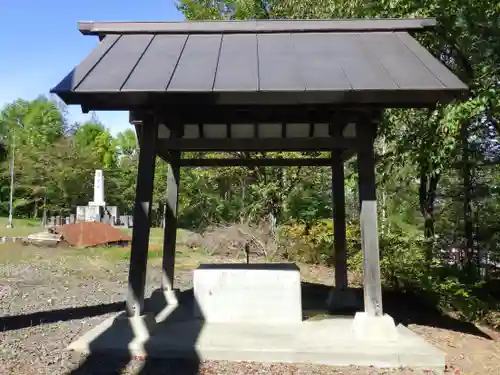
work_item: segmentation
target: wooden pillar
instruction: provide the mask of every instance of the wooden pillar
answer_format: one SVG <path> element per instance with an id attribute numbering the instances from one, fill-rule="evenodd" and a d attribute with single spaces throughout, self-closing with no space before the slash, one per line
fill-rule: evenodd
<path id="1" fill-rule="evenodd" d="M 145 284 L 150 230 L 152 197 L 153 193 L 154 177 L 156 153 L 156 144 L 158 129 L 158 124 L 155 118 L 148 116 L 144 119 L 141 129 L 139 160 L 136 188 L 136 194 L 133 221 L 133 229 L 129 270 L 128 289 L 126 304 L 127 308 L 127 312 L 129 316 L 139 316 L 143 314 Z"/>
<path id="2" fill-rule="evenodd" d="M 174 279 L 177 225 L 178 205 L 178 200 L 180 177 L 180 151 L 170 151 L 170 156 L 167 175 L 167 191 L 165 215 L 164 237 L 162 267 L 162 286 L 163 290 L 169 291 L 173 290 Z"/>
<path id="3" fill-rule="evenodd" d="M 358 133 L 359 135 L 358 155 L 357 159 L 359 179 L 360 217 L 361 240 L 364 262 L 364 309 L 367 315 L 372 316 L 381 316 L 383 313 L 381 285 L 379 249 L 376 192 L 375 166 L 373 145 L 376 129 L 374 124 L 366 123 L 364 129 Z"/>
<path id="4" fill-rule="evenodd" d="M 334 240 L 334 256 L 335 278 L 335 288 L 339 290 L 346 290 L 348 286 L 347 269 L 347 258 L 345 208 L 344 168 L 342 157 L 342 149 L 332 151 L 332 185 Z"/>

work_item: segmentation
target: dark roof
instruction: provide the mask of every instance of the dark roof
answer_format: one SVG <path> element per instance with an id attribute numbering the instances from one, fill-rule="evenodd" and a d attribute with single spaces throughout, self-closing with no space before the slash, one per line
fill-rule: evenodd
<path id="1" fill-rule="evenodd" d="M 461 81 L 404 30 L 432 25 L 433 20 L 365 20 L 323 21 L 258 21 L 151 23 L 80 23 L 81 32 L 101 35 L 102 41 L 71 73 L 52 90 L 69 104 L 83 104 L 93 109 L 125 109 L 133 105 L 144 106 L 160 96 L 171 100 L 191 94 L 215 104 L 257 104 L 328 103 L 369 104 L 384 106 L 421 106 L 450 101 L 468 89 Z"/>

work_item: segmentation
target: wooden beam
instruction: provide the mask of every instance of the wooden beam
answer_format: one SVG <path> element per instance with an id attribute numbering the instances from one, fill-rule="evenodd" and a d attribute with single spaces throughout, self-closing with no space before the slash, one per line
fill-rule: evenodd
<path id="1" fill-rule="evenodd" d="M 347 269 L 347 255 L 346 232 L 345 196 L 344 168 L 341 150 L 334 150 L 332 153 L 332 187 L 334 238 L 334 248 L 335 288 L 338 290 L 346 290 L 348 286 Z"/>
<path id="2" fill-rule="evenodd" d="M 366 108 L 360 109 L 343 109 L 330 105 L 249 105 L 245 106 L 237 105 L 207 105 L 200 102 L 194 111 L 192 105 L 177 105 L 171 108 L 167 106 L 159 107 L 156 113 L 166 118 L 164 122 L 168 127 L 170 123 L 169 118 L 173 112 L 182 124 L 220 124 L 281 123 L 330 123 L 334 117 L 345 123 L 356 122 L 365 116 L 379 111 L 375 109 Z"/>
<path id="3" fill-rule="evenodd" d="M 374 316 L 383 316 L 381 284 L 378 231 L 376 192 L 375 165 L 373 145 L 376 131 L 376 127 L 372 124 L 371 126 L 366 125 L 363 132 L 357 136 L 360 142 L 357 159 L 359 180 L 360 216 L 361 239 L 364 261 L 364 308 L 367 315 Z"/>
<path id="4" fill-rule="evenodd" d="M 133 125 L 142 124 L 143 120 L 148 117 L 148 114 L 146 112 L 142 111 L 135 111 L 131 110 L 130 112 L 129 110 L 129 123 Z"/>
<path id="5" fill-rule="evenodd" d="M 180 151 L 171 151 L 167 175 L 167 191 L 165 215 L 164 237 L 162 265 L 162 289 L 165 291 L 172 291 L 174 284 L 175 256 L 176 246 L 177 222 L 179 191 L 180 177 L 180 165 L 179 163 L 181 155 Z"/>
<path id="6" fill-rule="evenodd" d="M 142 125 L 140 124 L 134 124 L 135 132 L 136 132 L 137 142 L 140 145 L 142 141 Z"/>
<path id="7" fill-rule="evenodd" d="M 344 162 L 348 160 L 353 157 L 356 153 L 355 150 L 349 149 L 345 150 L 343 150 L 342 155 L 342 159 Z"/>
<path id="8" fill-rule="evenodd" d="M 379 111 L 389 108 L 433 108 L 437 102 L 445 104 L 463 96 L 466 91 L 462 88 L 442 90 L 367 90 L 332 92 L 306 91 L 298 92 L 224 92 L 184 93 L 124 91 L 112 92 L 80 92 L 76 91 L 60 92 L 53 91 L 67 104 L 80 105 L 85 111 L 100 110 L 146 111 L 167 115 L 180 112 L 185 123 L 196 123 L 205 122 L 209 114 L 209 123 L 236 123 L 271 122 L 273 118 L 278 118 L 275 122 L 327 122 L 331 120 L 331 114 L 320 111 L 321 108 L 332 111 Z M 249 110 L 252 115 L 241 113 L 232 122 L 224 108 L 237 107 Z M 288 115 L 285 108 L 296 109 Z M 313 118 L 307 113 L 306 108 L 312 110 Z M 300 113 L 302 109 L 302 118 L 297 117 L 294 112 Z M 274 111 L 281 109 L 281 116 Z M 263 113 L 258 110 L 265 109 Z"/>
<path id="9" fill-rule="evenodd" d="M 129 111 L 129 123 L 134 126 L 136 133 L 137 139 L 139 146 L 141 143 L 142 131 L 142 127 L 143 119 L 147 118 L 148 115 L 146 113 L 137 111 Z"/>
<path id="10" fill-rule="evenodd" d="M 278 167 L 305 166 L 330 166 L 333 161 L 329 158 L 298 158 L 276 159 L 262 159 L 252 158 L 248 159 L 220 158 L 215 158 L 211 159 L 180 159 L 180 167 L 233 167 L 231 166 L 248 167 L 273 166 Z"/>
<path id="11" fill-rule="evenodd" d="M 357 144 L 357 140 L 353 138 L 332 137 L 332 138 L 293 138 L 285 139 L 275 138 L 257 139 L 255 138 L 241 139 L 162 139 L 158 140 L 158 148 L 165 150 L 196 151 L 210 151 L 214 152 L 219 151 L 330 151 L 337 148 L 348 149 L 355 149 Z"/>
<path id="12" fill-rule="evenodd" d="M 141 141 L 140 145 L 139 160 L 134 211 L 134 223 L 132 237 L 128 284 L 129 284 L 126 301 L 127 312 L 129 316 L 139 316 L 143 314 L 146 273 L 150 230 L 151 214 L 155 167 L 156 149 L 156 142 L 158 130 L 158 124 L 153 117 L 143 118 Z"/>
<path id="13" fill-rule="evenodd" d="M 309 137 L 314 137 L 315 127 L 315 123 L 309 123 Z"/>

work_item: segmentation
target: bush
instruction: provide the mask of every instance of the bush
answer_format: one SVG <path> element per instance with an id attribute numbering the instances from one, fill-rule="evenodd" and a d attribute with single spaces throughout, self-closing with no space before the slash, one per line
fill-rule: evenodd
<path id="1" fill-rule="evenodd" d="M 483 282 L 471 283 L 466 281 L 464 272 L 455 267 L 440 262 L 436 260 L 430 264 L 426 260 L 426 252 L 429 245 L 422 236 L 406 236 L 402 233 L 394 233 L 390 235 L 382 236 L 381 241 L 381 272 L 385 286 L 395 289 L 410 290 L 414 292 L 423 293 L 425 298 L 443 312 L 454 312 L 461 320 L 473 321 L 484 317 L 489 308 L 489 296 L 483 292 Z"/>
<path id="2" fill-rule="evenodd" d="M 423 237 L 417 234 L 413 235 L 399 231 L 380 236 L 381 276 L 384 287 L 421 294 L 431 304 L 443 312 L 454 312 L 461 320 L 472 321 L 484 319 L 494 326 L 500 326 L 500 315 L 493 312 L 491 308 L 493 300 L 482 282 L 471 283 L 466 280 L 464 272 L 456 267 L 441 263 L 437 260 L 430 264 L 425 260 L 429 244 Z M 302 223 L 292 223 L 281 227 L 278 234 L 281 255 L 290 260 L 318 264 L 331 264 L 333 252 L 333 220 L 325 219 L 309 225 Z M 361 249 L 359 224 L 350 222 L 347 226 L 348 267 L 351 273 L 363 273 L 363 255 Z"/>
<path id="3" fill-rule="evenodd" d="M 418 286 L 420 278 L 424 275 L 426 267 L 425 260 L 425 252 L 424 248 L 425 242 L 423 238 L 419 236 L 409 236 L 399 232 L 392 232 L 392 233 L 381 236 L 380 240 L 381 274 L 385 285 L 397 290 L 402 289 L 412 289 Z"/>
<path id="4" fill-rule="evenodd" d="M 281 226 L 278 230 L 277 235 L 279 250 L 279 254 L 287 260 L 303 262 L 315 264 L 320 263 L 320 259 L 324 259 L 326 256 L 324 249 L 320 249 L 315 246 L 310 235 L 310 226 L 303 223 L 293 223 Z"/>
<path id="5" fill-rule="evenodd" d="M 483 317 L 489 309 L 488 302 L 478 297 L 481 286 L 481 282 L 469 285 L 461 281 L 458 277 L 451 275 L 443 275 L 444 268 L 439 266 L 433 269 L 421 279 L 421 286 L 428 296 L 434 300 L 438 308 L 444 312 L 454 312 L 460 319 L 468 321 L 475 321 Z"/>
<path id="6" fill-rule="evenodd" d="M 430 264 L 426 260 L 426 253 L 429 245 L 423 237 L 419 235 L 412 236 L 402 232 L 392 232 L 392 233 L 380 236 L 380 252 L 381 276 L 384 287 L 396 290 L 407 291 L 422 295 L 431 304 L 443 312 L 453 312 L 458 318 L 468 321 L 473 321 L 483 318 L 487 318 L 489 322 L 498 324 L 498 316 L 490 312 L 491 300 L 482 282 L 472 283 L 466 281 L 464 272 L 455 267 L 441 263 L 437 260 Z M 363 271 L 363 258 L 361 250 L 350 254 L 348 261 L 351 270 Z"/>
<path id="7" fill-rule="evenodd" d="M 333 254 L 333 241 L 334 237 L 333 220 L 329 219 L 323 219 L 309 224 L 297 222 L 281 226 L 278 232 L 278 238 L 280 254 L 288 260 L 305 262 L 315 264 L 332 264 Z M 360 245 L 359 234 L 359 226 L 348 224 L 346 233 L 347 237 L 347 245 L 348 251 L 354 253 L 359 252 Z"/>

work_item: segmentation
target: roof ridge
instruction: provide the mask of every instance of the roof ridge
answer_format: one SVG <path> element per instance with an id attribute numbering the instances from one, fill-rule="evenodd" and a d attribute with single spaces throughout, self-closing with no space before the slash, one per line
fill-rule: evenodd
<path id="1" fill-rule="evenodd" d="M 107 22 L 81 21 L 77 24 L 81 33 L 88 35 L 127 34 L 155 33 L 160 34 L 187 34 L 240 33 L 272 33 L 309 32 L 360 32 L 421 30 L 436 26 L 436 20 L 432 18 L 397 18 L 381 19 L 328 19 L 302 20 L 281 19 L 236 21 L 230 20 L 177 21 L 139 22 L 132 21 L 124 22 L 115 21 Z"/>

